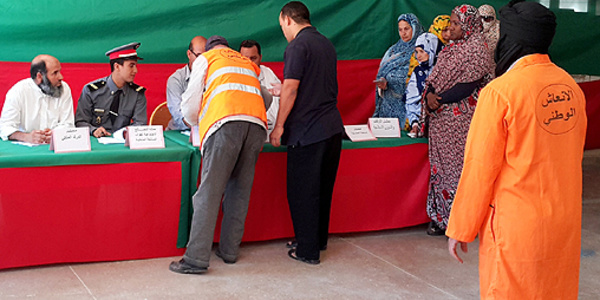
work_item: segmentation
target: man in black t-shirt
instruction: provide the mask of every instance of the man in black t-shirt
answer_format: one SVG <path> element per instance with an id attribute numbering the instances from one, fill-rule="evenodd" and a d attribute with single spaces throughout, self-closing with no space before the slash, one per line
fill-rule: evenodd
<path id="1" fill-rule="evenodd" d="M 297 241 L 288 243 L 288 247 L 292 249 L 287 253 L 291 258 L 311 264 L 319 264 L 320 250 L 324 250 L 327 246 L 331 200 L 340 157 L 343 125 L 337 106 L 337 58 L 334 45 L 311 25 L 308 8 L 301 2 L 291 1 L 282 8 L 279 19 L 283 33 L 289 43 L 284 54 L 284 80 L 281 91 L 280 109 L 270 140 L 274 146 L 287 145 L 287 196 Z"/>

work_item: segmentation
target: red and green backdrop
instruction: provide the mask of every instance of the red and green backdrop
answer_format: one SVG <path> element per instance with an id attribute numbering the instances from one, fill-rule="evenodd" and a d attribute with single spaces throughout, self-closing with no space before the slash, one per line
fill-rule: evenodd
<path id="1" fill-rule="evenodd" d="M 280 30 L 278 20 L 279 10 L 288 1 L 190 0 L 135 0 L 129 1 L 107 0 L 66 0 L 60 1 L 2 0 L 0 7 L 0 107 L 8 89 L 20 79 L 28 77 L 29 62 L 38 54 L 45 53 L 55 56 L 62 62 L 63 74 L 72 89 L 75 106 L 84 84 L 109 74 L 108 58 L 103 54 L 111 48 L 134 41 L 143 43 L 138 52 L 143 59 L 135 82 L 147 87 L 148 116 L 158 104 L 165 101 L 165 87 L 167 78 L 172 72 L 187 62 L 185 52 L 191 38 L 197 35 L 209 36 L 217 34 L 226 37 L 234 49 L 245 39 L 255 39 L 261 43 L 263 50 L 263 61 L 281 77 L 283 53 L 287 43 Z M 365 123 L 374 108 L 374 88 L 372 83 L 381 57 L 388 47 L 398 40 L 396 20 L 400 13 L 412 12 L 418 16 L 425 28 L 429 27 L 431 21 L 437 14 L 448 14 L 454 6 L 464 3 L 463 1 L 405 0 L 306 0 L 313 24 L 334 43 L 338 54 L 339 91 L 339 106 L 346 124 Z M 555 9 L 556 1 L 552 0 L 552 5 L 558 19 L 558 29 L 551 51 L 552 60 L 572 74 L 600 75 L 600 65 L 596 62 L 600 49 L 600 18 L 592 13 L 584 13 Z M 584 89 L 588 95 L 588 113 L 600 114 L 599 85 L 593 84 Z M 468 1 L 473 5 L 491 4 L 498 10 L 507 1 Z M 600 129 L 600 117 L 590 118 L 590 127 Z M 600 141 L 588 140 L 588 146 L 600 147 Z"/>

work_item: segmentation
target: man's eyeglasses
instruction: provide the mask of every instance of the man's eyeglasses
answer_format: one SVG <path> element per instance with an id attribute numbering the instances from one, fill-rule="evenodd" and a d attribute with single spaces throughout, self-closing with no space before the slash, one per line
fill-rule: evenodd
<path id="1" fill-rule="evenodd" d="M 197 57 L 201 55 L 203 53 L 196 53 L 191 49 L 187 49 L 193 54 L 194 54 L 195 57 Z"/>

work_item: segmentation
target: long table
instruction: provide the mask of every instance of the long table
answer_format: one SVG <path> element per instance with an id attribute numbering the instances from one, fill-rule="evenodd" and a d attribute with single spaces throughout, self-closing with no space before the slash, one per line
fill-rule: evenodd
<path id="1" fill-rule="evenodd" d="M 426 139 L 412 139 L 404 136 L 399 138 L 354 143 L 344 139 L 338 173 L 333 196 L 330 233 L 360 232 L 398 228 L 416 225 L 428 222 L 426 211 L 426 197 L 428 189 L 429 165 Z M 257 241 L 290 237 L 294 235 L 286 194 L 286 147 L 276 148 L 266 143 L 257 161 L 253 186 L 243 241 Z M 188 137 L 177 131 L 166 131 L 165 138 L 176 142 L 194 152 L 191 169 L 200 170 L 200 154 L 198 148 L 191 145 Z M 183 247 L 187 244 L 192 210 L 190 200 L 182 202 L 181 223 L 177 247 Z M 215 242 L 219 239 L 221 215 L 215 233 Z M 196 182 L 199 177 L 192 177 L 190 183 Z"/>
<path id="2" fill-rule="evenodd" d="M 197 188 L 201 159 L 199 149 L 190 145 L 188 137 L 176 131 L 166 131 L 165 136 L 166 149 L 130 150 L 122 145 L 101 145 L 92 137 L 92 152 L 54 154 L 45 144 L 31 148 L 0 140 L 0 269 L 57 263 L 122 260 L 181 255 L 187 243 L 192 212 L 191 197 Z M 405 227 L 428 222 L 425 207 L 429 169 L 426 140 L 403 137 L 399 139 L 381 139 L 377 141 L 355 143 L 344 141 L 332 207 L 331 233 L 360 232 Z M 286 147 L 277 148 L 266 143 L 258 160 L 243 241 L 268 240 L 294 236 L 286 198 Z M 217 241 L 221 229 L 218 225 L 215 235 Z"/>
<path id="3" fill-rule="evenodd" d="M 122 144 L 112 145 L 99 144 L 95 138 L 91 138 L 92 152 L 54 154 L 47 144 L 30 148 L 0 140 L 0 269 L 36 265 L 57 263 L 120 260 L 180 255 L 183 251 L 176 247 L 180 205 L 191 197 L 190 170 L 193 151 L 167 139 L 165 149 L 139 150 L 130 150 Z"/>

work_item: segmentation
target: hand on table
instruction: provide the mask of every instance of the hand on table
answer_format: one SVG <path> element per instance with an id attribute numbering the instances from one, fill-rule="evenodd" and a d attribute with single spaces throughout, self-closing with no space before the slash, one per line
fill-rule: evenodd
<path id="1" fill-rule="evenodd" d="M 105 136 L 110 136 L 111 134 L 103 127 L 99 127 L 93 132 L 93 136 L 97 138 Z"/>

